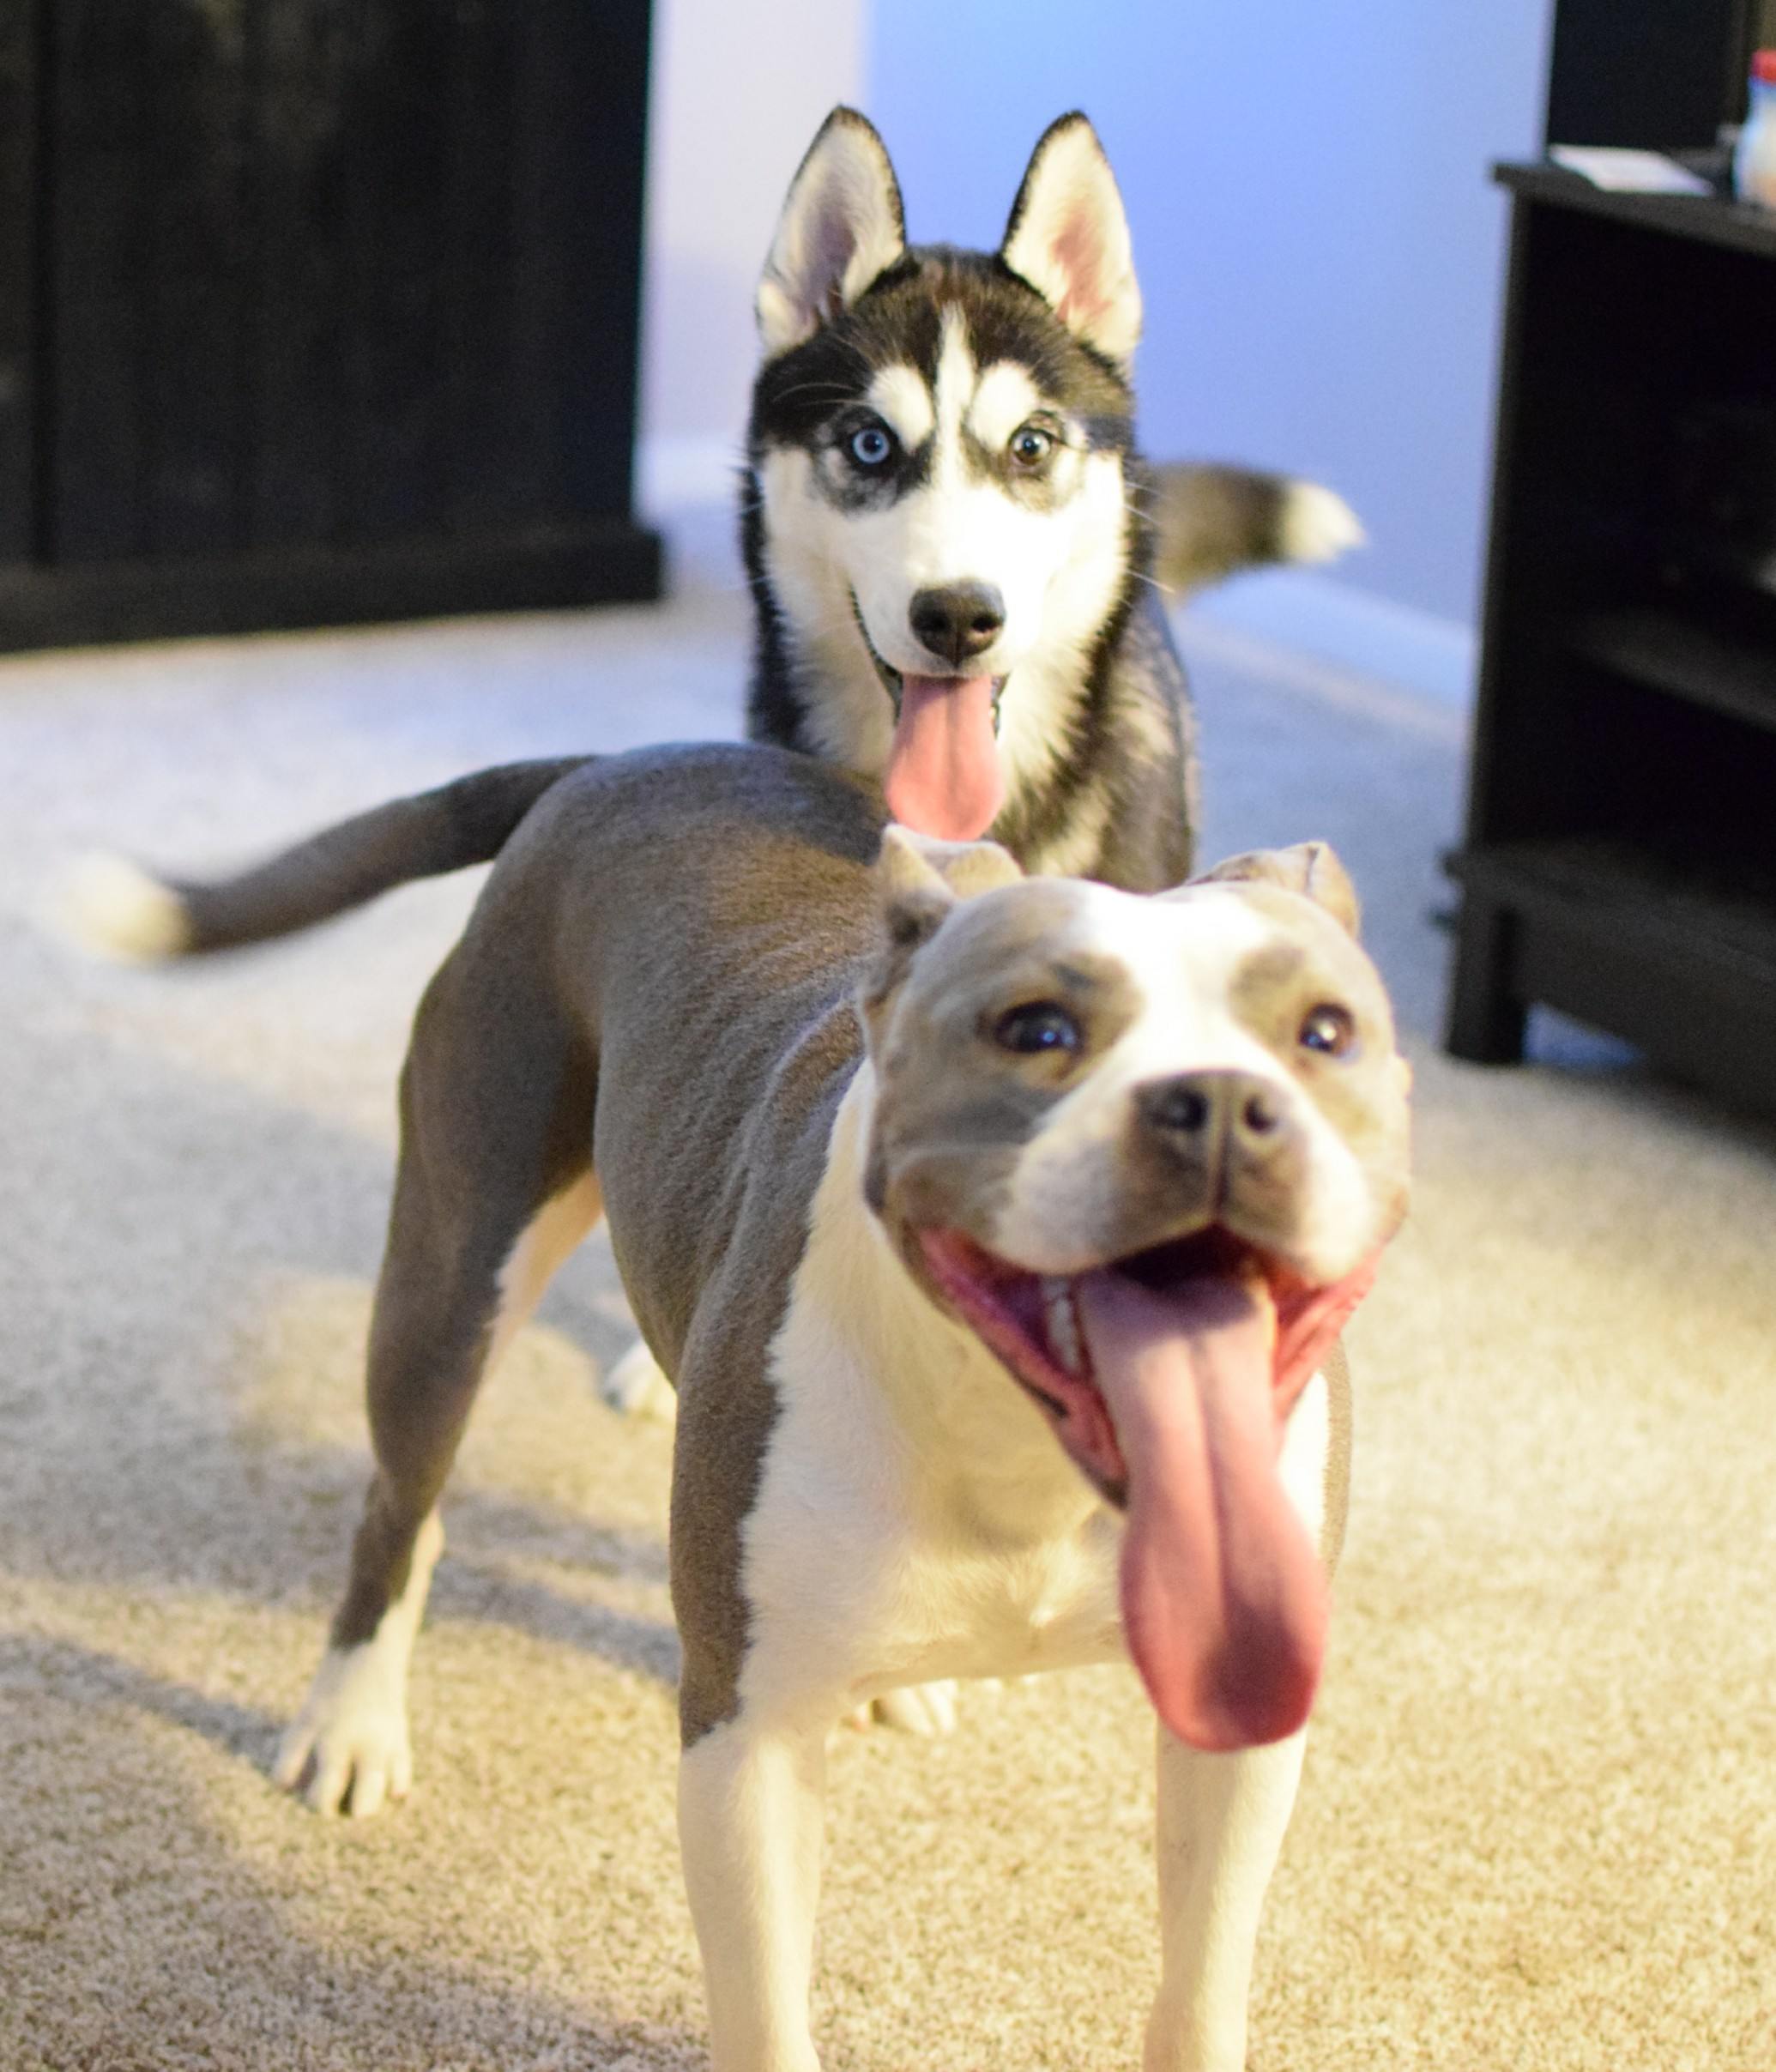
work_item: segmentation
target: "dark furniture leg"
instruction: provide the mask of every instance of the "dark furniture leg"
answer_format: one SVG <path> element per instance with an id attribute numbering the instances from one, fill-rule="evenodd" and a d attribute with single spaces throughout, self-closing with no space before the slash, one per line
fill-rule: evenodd
<path id="1" fill-rule="evenodd" d="M 1527 1007 L 1510 991 L 1509 971 L 1514 919 L 1508 909 L 1469 891 L 1462 901 L 1451 994 L 1447 1048 L 1453 1056 L 1473 1062 L 1501 1066 L 1522 1061 Z"/>

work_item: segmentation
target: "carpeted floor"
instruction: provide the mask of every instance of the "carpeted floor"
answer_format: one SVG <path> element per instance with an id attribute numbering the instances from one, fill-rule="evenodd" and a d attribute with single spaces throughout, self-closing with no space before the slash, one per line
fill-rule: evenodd
<path id="1" fill-rule="evenodd" d="M 673 1643 L 663 1581 L 664 1434 L 613 1419 L 591 1385 L 627 1339 L 607 1250 L 589 1247 L 487 1393 L 461 1466 L 414 1696 L 420 1784 L 405 1809 L 362 1827 L 318 1821 L 269 1786 L 265 1764 L 318 1651 L 365 1471 L 358 1366 L 390 1171 L 393 1081 L 414 1000 L 472 897 L 468 881 L 414 889 L 340 927 L 257 957 L 167 976 L 90 967 L 33 924 L 69 852 L 97 842 L 190 866 L 234 859 L 356 806 L 506 757 L 732 729 L 742 646 L 734 600 L 703 590 L 669 614 L 626 613 L 16 661 L 0 665 L 0 2068 L 8 2072 L 633 2072 L 704 2063 L 698 1986 L 673 1844 Z M 1214 849 L 1325 833 L 1353 866 L 1420 1065 L 1417 1211 L 1354 1336 L 1360 1418 L 1353 1525 L 1308 1780 L 1269 1910 L 1255 1995 L 1253 2072 L 1752 2072 L 1776 2063 L 1776 1139 L 1557 1030 L 1536 1069 L 1487 1076 L 1434 1050 L 1444 955 L 1434 855 L 1456 825 L 1461 734 L 1452 716 L 1362 684 L 1289 667 L 1196 629 Z M 832 2072 L 1132 2068 L 1154 1966 L 1146 1712 L 1127 1680 L 1104 1671 L 971 1701 L 949 1743 L 847 1736 L 837 1750 L 817 2014 Z"/>

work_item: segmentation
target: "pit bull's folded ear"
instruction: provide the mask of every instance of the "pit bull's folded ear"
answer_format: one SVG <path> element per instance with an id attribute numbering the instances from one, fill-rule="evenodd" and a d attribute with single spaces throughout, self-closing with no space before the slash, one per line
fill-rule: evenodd
<path id="1" fill-rule="evenodd" d="M 1092 125 L 1077 111 L 1053 123 L 1036 146 L 1012 211 L 1000 254 L 1005 264 L 1044 297 L 1060 318 L 1078 337 L 1121 366 L 1128 362 L 1140 335 L 1142 305 L 1125 210 L 1113 175 Z"/>
<path id="2" fill-rule="evenodd" d="M 864 988 L 866 1006 L 879 1004 L 899 983 L 914 953 L 934 935 L 950 913 L 960 902 L 1022 879 L 1024 872 L 1008 851 L 991 842 L 950 843 L 925 836 L 894 823 L 885 830 L 873 874 L 884 941 L 882 953 Z"/>
<path id="3" fill-rule="evenodd" d="M 927 940 L 957 903 L 1021 879 L 1024 873 L 1009 852 L 994 842 L 952 843 L 926 836 L 892 822 L 885 830 L 874 873 L 879 908 L 890 943 L 911 949 Z"/>
<path id="4" fill-rule="evenodd" d="M 1283 849 L 1250 852 L 1224 861 L 1191 882 L 1251 882 L 1272 884 L 1307 897 L 1320 905 L 1355 936 L 1360 928 L 1360 904 L 1352 882 L 1334 850 L 1325 842 L 1313 841 Z"/>
<path id="5" fill-rule="evenodd" d="M 767 359 L 794 347 L 853 301 L 904 251 L 903 204 L 896 177 L 881 137 L 864 116 L 841 106 L 827 118 L 792 181 L 754 302 L 761 339 Z"/>

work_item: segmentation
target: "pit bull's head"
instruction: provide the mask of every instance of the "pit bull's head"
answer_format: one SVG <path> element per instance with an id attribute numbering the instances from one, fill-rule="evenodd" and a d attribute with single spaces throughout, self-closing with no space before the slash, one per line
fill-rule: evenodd
<path id="1" fill-rule="evenodd" d="M 970 1326 L 1048 1415 L 1066 1450 L 1108 1500 L 1127 1511 L 1121 1582 L 1127 1638 L 1162 1717 L 1185 1740 L 1217 1749 L 1279 1738 L 1302 1724 L 1310 1706 L 1324 1642 L 1326 1578 L 1276 1470 L 1286 1416 L 1362 1294 L 1405 1209 L 1409 1078 L 1380 977 L 1356 939 L 1356 901 L 1338 859 L 1321 843 L 1238 858 L 1177 891 L 1147 898 L 1083 882 L 1025 878 L 993 844 L 940 845 L 890 829 L 878 869 L 885 945 L 861 1003 L 878 1084 L 867 1183 L 870 1204 L 926 1292 Z"/>

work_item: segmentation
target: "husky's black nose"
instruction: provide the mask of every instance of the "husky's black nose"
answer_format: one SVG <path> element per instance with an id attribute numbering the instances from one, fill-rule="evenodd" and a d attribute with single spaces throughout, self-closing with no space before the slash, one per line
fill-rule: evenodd
<path id="1" fill-rule="evenodd" d="M 909 618 L 913 632 L 925 648 L 956 667 L 989 647 L 998 637 L 1005 623 L 1004 601 L 999 589 L 984 583 L 972 583 L 921 589 L 912 597 Z"/>

